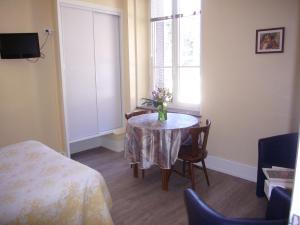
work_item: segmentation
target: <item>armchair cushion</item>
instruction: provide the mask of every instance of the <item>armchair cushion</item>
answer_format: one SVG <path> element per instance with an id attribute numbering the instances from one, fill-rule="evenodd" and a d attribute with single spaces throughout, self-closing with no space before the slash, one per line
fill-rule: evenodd
<path id="1" fill-rule="evenodd" d="M 286 189 L 279 187 L 274 187 L 272 191 L 270 201 L 269 201 L 266 213 L 266 219 L 271 220 L 284 219 L 289 217 L 289 213 L 291 204 L 291 192 Z"/>
<path id="2" fill-rule="evenodd" d="M 187 210 L 188 215 L 189 225 L 287 225 L 288 219 L 273 220 L 259 219 L 237 219 L 229 218 L 225 217 L 212 209 L 207 205 L 204 202 L 192 189 L 186 189 L 184 192 L 185 202 Z"/>

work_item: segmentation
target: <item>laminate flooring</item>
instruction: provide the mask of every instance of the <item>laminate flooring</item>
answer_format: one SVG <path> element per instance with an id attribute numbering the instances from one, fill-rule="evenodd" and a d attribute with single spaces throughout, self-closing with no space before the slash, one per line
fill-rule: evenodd
<path id="1" fill-rule="evenodd" d="M 141 173 L 138 178 L 134 178 L 132 174 L 132 170 L 124 158 L 123 153 L 118 153 L 102 148 L 98 148 L 71 155 L 73 159 L 82 163 L 100 172 L 104 177 L 106 181 L 113 200 L 113 206 L 111 212 L 115 225 L 187 225 L 187 216 L 183 196 L 183 191 L 190 186 L 190 181 L 186 178 L 179 175 L 173 172 L 170 178 L 169 187 L 169 192 L 161 191 L 161 185 L 160 170 L 155 166 L 146 171 L 145 178 L 141 179 Z M 211 170 L 208 171 L 211 186 L 207 186 L 203 171 L 196 169 L 196 192 L 203 198 L 206 203 L 218 212 L 229 217 L 252 218 L 264 217 L 267 201 L 265 198 L 257 198 L 255 194 L 255 183 Z M 175 166 L 179 169 L 182 167 L 179 161 Z"/>

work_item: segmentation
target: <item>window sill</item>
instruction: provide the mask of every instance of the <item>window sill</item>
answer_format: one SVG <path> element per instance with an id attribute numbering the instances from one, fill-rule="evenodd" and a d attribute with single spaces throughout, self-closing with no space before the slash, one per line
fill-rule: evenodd
<path id="1" fill-rule="evenodd" d="M 173 113 L 180 113 L 190 115 L 201 118 L 200 112 L 199 111 L 191 110 L 176 108 L 168 107 L 168 110 L 166 111 Z M 136 109 L 142 109 L 147 110 L 156 111 L 158 110 L 154 107 L 145 106 L 139 105 L 141 106 L 137 106 Z"/>

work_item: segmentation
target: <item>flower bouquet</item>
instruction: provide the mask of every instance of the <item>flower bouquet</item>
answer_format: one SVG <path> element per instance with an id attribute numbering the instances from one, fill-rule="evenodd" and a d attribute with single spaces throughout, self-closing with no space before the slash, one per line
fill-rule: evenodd
<path id="1" fill-rule="evenodd" d="M 167 109 L 168 103 L 172 101 L 172 95 L 167 88 L 157 88 L 157 89 L 152 91 L 152 99 L 144 98 L 142 99 L 144 100 L 143 105 L 152 106 L 158 109 L 158 119 L 159 121 L 163 121 L 167 120 Z"/>

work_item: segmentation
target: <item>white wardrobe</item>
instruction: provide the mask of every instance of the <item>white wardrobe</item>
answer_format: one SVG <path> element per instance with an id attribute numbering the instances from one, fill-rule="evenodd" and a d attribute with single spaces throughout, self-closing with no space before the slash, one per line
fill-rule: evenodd
<path id="1" fill-rule="evenodd" d="M 62 58 L 64 102 L 68 141 L 70 143 L 98 136 L 112 132 L 114 130 L 122 127 L 122 106 L 120 44 L 120 16 L 114 13 L 104 12 L 90 8 L 73 6 L 68 4 L 61 4 L 60 9 L 61 22 L 60 20 Z"/>

